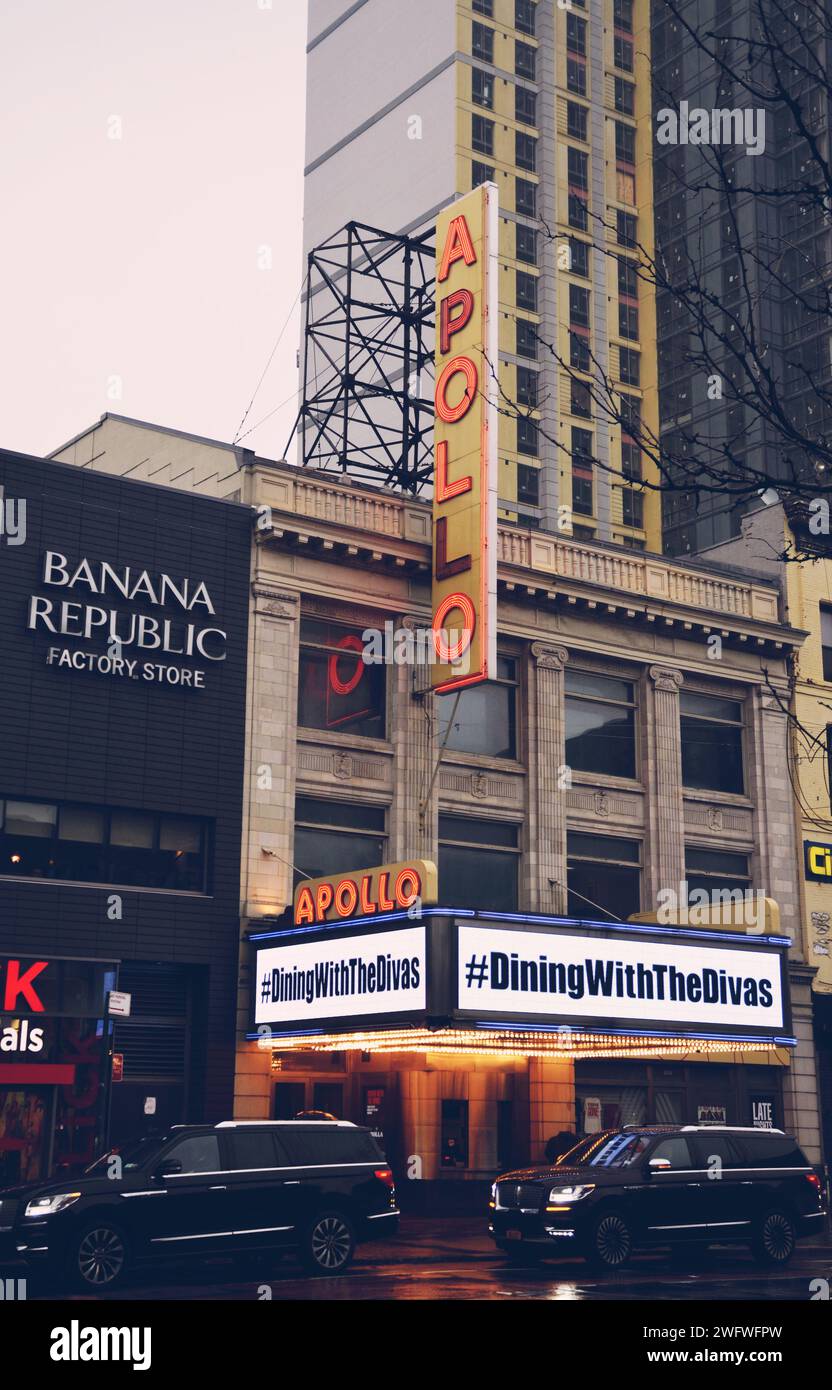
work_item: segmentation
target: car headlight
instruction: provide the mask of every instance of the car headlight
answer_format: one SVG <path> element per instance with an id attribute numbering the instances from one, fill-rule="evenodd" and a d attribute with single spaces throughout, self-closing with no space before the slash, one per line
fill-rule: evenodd
<path id="1" fill-rule="evenodd" d="M 496 1182 L 491 1184 L 491 1189 L 490 1194 L 492 1200 L 496 1200 L 497 1194 L 497 1186 Z"/>
<path id="2" fill-rule="evenodd" d="M 54 1214 L 73 1204 L 82 1196 L 81 1192 L 67 1192 L 51 1196 L 46 1196 L 34 1199 L 27 1204 L 24 1216 L 31 1217 Z"/>
<path id="3" fill-rule="evenodd" d="M 585 1197 L 594 1190 L 595 1184 L 586 1184 L 584 1185 L 576 1185 L 553 1187 L 550 1191 L 548 1201 L 556 1203 L 570 1203 L 575 1202 Z"/>

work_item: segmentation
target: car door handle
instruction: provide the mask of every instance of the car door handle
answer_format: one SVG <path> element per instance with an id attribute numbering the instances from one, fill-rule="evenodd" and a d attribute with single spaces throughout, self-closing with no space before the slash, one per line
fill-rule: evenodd
<path id="1" fill-rule="evenodd" d="M 703 1184 L 700 1182 L 688 1182 L 685 1187 L 692 1188 L 700 1188 Z"/>
<path id="2" fill-rule="evenodd" d="M 293 1185 L 300 1185 L 300 1180 L 288 1180 L 283 1183 L 284 1186 Z"/>
<path id="3" fill-rule="evenodd" d="M 224 1185 L 212 1185 L 209 1189 L 209 1191 L 226 1191 L 228 1186 Z"/>

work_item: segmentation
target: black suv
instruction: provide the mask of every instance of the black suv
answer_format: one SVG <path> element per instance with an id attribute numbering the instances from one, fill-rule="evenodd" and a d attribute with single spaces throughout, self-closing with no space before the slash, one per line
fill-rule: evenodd
<path id="1" fill-rule="evenodd" d="M 43 1265 L 86 1290 L 101 1291 L 115 1287 L 132 1265 L 151 1259 L 229 1253 L 249 1259 L 281 1247 L 294 1250 L 309 1273 L 331 1276 L 345 1271 L 359 1242 L 389 1235 L 397 1230 L 399 1215 L 392 1172 L 370 1131 L 345 1122 L 276 1121 L 272 1122 L 224 1122 L 214 1126 L 176 1126 L 164 1135 L 144 1139 L 102 1157 L 82 1176 L 0 1191 L 0 1226 L 11 1238 L 11 1249 L 30 1266 Z"/>
<path id="2" fill-rule="evenodd" d="M 516 1260 L 580 1252 L 599 1268 L 614 1269 L 626 1263 L 635 1247 L 735 1241 L 749 1243 L 760 1262 L 781 1267 L 789 1260 L 799 1237 L 822 1232 L 825 1213 L 822 1182 L 796 1143 L 781 1131 L 714 1126 L 624 1127 L 583 1140 L 553 1166 L 526 1169 L 500 1176 L 492 1187 L 490 1233 L 498 1247 Z"/>

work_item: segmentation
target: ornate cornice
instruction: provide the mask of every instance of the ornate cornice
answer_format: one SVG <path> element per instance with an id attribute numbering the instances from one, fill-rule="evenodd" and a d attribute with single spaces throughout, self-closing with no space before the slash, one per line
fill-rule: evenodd
<path id="1" fill-rule="evenodd" d="M 684 682 L 684 676 L 680 670 L 656 665 L 649 667 L 649 676 L 656 690 L 674 694 L 677 694 Z"/>

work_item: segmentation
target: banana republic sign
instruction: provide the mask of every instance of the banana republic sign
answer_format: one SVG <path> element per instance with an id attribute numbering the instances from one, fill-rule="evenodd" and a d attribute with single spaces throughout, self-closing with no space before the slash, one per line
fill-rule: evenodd
<path id="1" fill-rule="evenodd" d="M 226 660 L 227 632 L 215 624 L 215 607 L 206 583 L 86 558 L 72 560 L 57 551 L 45 552 L 41 582 L 50 595 L 32 594 L 28 603 L 28 629 L 34 633 L 56 639 L 47 647 L 45 664 L 74 671 L 87 671 L 117 678 L 198 689 L 205 688 L 206 670 L 166 659 L 173 656 L 214 663 Z M 158 614 L 137 611 L 139 607 L 159 609 Z M 95 644 L 91 651 L 78 643 Z"/>

